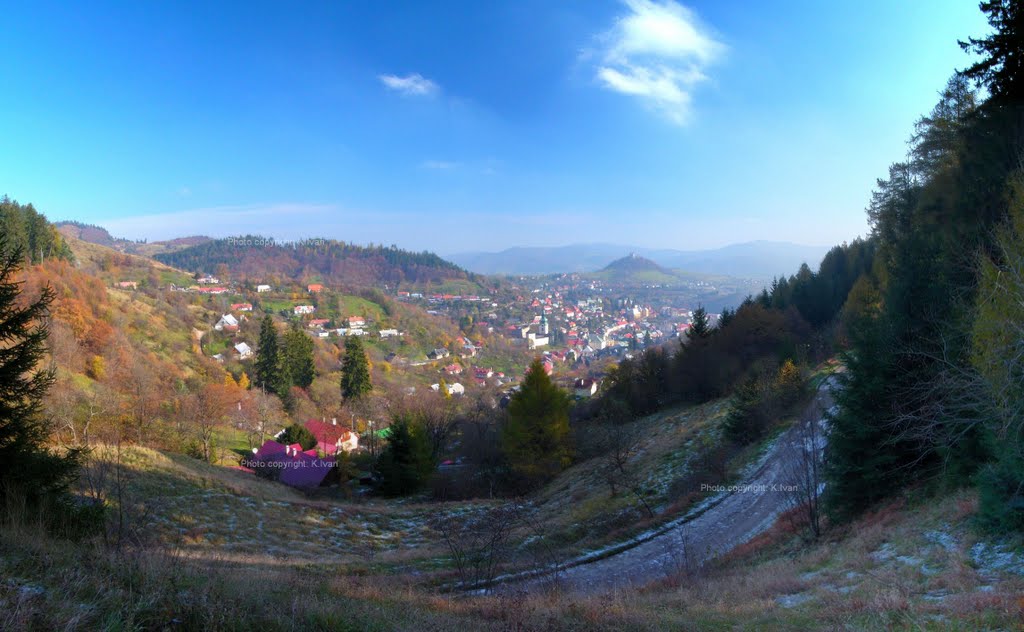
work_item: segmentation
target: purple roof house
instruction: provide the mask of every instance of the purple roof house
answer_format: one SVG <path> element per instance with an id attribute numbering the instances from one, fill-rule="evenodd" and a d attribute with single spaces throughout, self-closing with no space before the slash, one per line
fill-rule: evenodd
<path id="1" fill-rule="evenodd" d="M 286 446 L 272 440 L 268 440 L 255 452 L 254 460 L 263 465 L 254 469 L 272 470 L 277 472 L 279 481 L 290 486 L 302 488 L 316 487 L 321 485 L 334 466 L 334 459 L 322 459 L 317 457 L 315 450 L 301 451 L 301 446 L 297 444 Z"/>
<path id="2" fill-rule="evenodd" d="M 293 453 L 291 461 L 281 473 L 280 481 L 290 486 L 303 488 L 316 487 L 321 485 L 334 466 L 334 460 L 323 458 L 303 452 Z"/>

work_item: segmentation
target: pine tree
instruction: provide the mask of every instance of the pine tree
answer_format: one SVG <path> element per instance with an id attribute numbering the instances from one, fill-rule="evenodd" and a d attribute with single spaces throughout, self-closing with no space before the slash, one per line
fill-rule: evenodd
<path id="1" fill-rule="evenodd" d="M 279 366 L 278 339 L 271 315 L 266 315 L 261 322 L 259 340 L 254 367 L 253 382 L 255 386 L 273 392 L 277 392 Z"/>
<path id="2" fill-rule="evenodd" d="M 308 388 L 315 378 L 314 351 L 314 344 L 312 338 L 302 331 L 297 320 L 284 335 L 282 360 L 287 366 L 287 372 L 290 377 L 291 385 Z"/>
<path id="3" fill-rule="evenodd" d="M 369 393 L 372 389 L 371 378 L 367 358 L 360 339 L 356 336 L 350 336 L 346 338 L 345 353 L 342 364 L 341 389 L 344 399 L 359 399 Z"/>
<path id="4" fill-rule="evenodd" d="M 22 291 L 21 284 L 13 279 L 24 256 L 19 246 L 8 250 L 6 236 L 0 233 L 0 339 L 3 343 L 0 353 L 0 479 L 14 491 L 24 495 L 31 505 L 65 499 L 68 488 L 77 475 L 80 453 L 73 451 L 65 455 L 58 455 L 45 447 L 48 432 L 42 417 L 42 399 L 55 378 L 54 371 L 37 368 L 43 359 L 48 332 L 44 322 L 54 295 L 50 288 L 45 288 L 38 299 L 25 305 L 19 300 Z M 0 503 L 0 514 L 7 509 Z"/>
<path id="5" fill-rule="evenodd" d="M 511 398 L 508 408 L 508 420 L 502 432 L 502 447 L 511 468 L 524 486 L 533 486 L 551 478 L 570 464 L 572 454 L 569 430 L 569 397 L 551 381 L 539 359 L 534 359 L 520 388 Z"/>

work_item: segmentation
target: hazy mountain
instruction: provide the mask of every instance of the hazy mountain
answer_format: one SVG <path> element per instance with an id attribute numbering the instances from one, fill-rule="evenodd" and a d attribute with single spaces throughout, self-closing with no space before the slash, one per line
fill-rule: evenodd
<path id="1" fill-rule="evenodd" d="M 651 260 L 633 253 L 629 255 L 616 260 L 608 264 L 602 271 L 621 271 L 625 272 L 644 271 L 657 271 L 666 272 L 663 267 Z"/>
<path id="2" fill-rule="evenodd" d="M 623 245 L 605 244 L 579 244 L 556 247 L 516 247 L 497 252 L 469 252 L 450 255 L 448 259 L 473 272 L 488 274 L 544 274 L 566 272 L 581 272 L 602 270 L 609 261 L 635 254 L 665 268 L 683 270 L 687 272 L 726 275 L 739 277 L 768 278 L 781 274 L 791 274 L 805 261 L 813 270 L 817 268 L 829 247 L 803 245 L 784 242 L 755 241 L 731 245 L 716 249 L 693 251 L 654 249 Z"/>

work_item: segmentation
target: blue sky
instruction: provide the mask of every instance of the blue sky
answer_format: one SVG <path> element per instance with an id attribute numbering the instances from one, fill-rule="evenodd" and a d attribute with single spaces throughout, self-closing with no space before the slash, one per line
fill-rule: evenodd
<path id="1" fill-rule="evenodd" d="M 694 250 L 761 238 L 827 246 L 867 232 L 863 210 L 876 178 L 903 155 L 914 120 L 931 109 L 947 79 L 970 61 L 955 41 L 988 31 L 975 1 L 895 2 L 765 2 L 541 1 L 511 2 L 263 2 L 21 3 L 5 7 L 0 69 L 5 95 L 0 101 L 0 192 L 34 205 L 54 220 L 71 219 L 107 226 L 116 236 L 156 239 L 199 233 L 220 236 L 249 232 L 288 238 L 320 236 L 448 252 L 603 241 Z"/>

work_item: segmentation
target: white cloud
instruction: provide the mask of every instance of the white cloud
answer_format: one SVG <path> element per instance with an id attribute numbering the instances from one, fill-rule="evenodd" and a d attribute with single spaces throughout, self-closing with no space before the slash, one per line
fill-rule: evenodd
<path id="1" fill-rule="evenodd" d="M 405 76 L 391 75 L 383 74 L 378 77 L 383 84 L 389 89 L 397 92 L 403 96 L 430 96 L 436 94 L 440 89 L 436 83 L 428 79 L 417 73 L 413 73 Z"/>
<path id="2" fill-rule="evenodd" d="M 707 78 L 704 70 L 720 57 L 725 48 L 698 19 L 693 11 L 671 0 L 662 3 L 651 0 L 624 0 L 630 13 L 619 18 L 611 29 L 599 37 L 600 51 L 587 51 L 584 58 L 596 60 L 595 75 L 606 89 L 640 98 L 677 124 L 684 124 L 689 120 L 693 89 Z"/>

